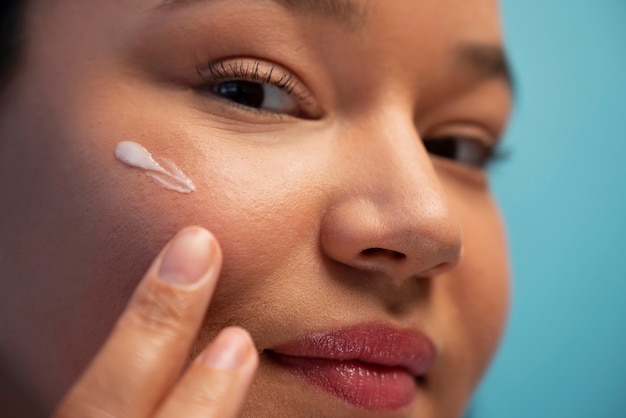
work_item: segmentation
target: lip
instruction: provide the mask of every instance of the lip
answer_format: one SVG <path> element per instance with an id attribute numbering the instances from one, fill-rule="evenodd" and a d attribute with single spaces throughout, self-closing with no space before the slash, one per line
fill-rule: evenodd
<path id="1" fill-rule="evenodd" d="M 383 325 L 367 324 L 336 330 L 311 333 L 266 351 L 269 357 L 277 364 L 316 387 L 329 393 L 355 406 L 369 410 L 398 410 L 411 404 L 417 396 L 419 380 L 425 377 L 436 359 L 436 350 L 430 339 L 420 332 L 413 330 L 401 330 Z"/>

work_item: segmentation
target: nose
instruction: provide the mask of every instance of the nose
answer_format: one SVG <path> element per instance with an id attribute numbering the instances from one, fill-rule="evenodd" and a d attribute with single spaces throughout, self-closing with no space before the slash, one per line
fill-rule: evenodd
<path id="1" fill-rule="evenodd" d="M 337 188 L 323 216 L 320 234 L 321 247 L 326 256 L 344 265 L 361 270 L 379 273 L 397 280 L 402 280 L 414 277 L 431 277 L 453 268 L 459 262 L 462 246 L 462 237 L 460 225 L 429 158 L 411 121 L 392 121 L 379 119 L 378 126 L 364 125 L 355 132 L 345 133 L 335 155 L 335 168 L 333 172 L 337 182 Z"/>

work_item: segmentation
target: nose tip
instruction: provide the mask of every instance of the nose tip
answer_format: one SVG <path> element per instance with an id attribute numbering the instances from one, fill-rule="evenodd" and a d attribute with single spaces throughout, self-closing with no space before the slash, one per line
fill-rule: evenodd
<path id="1" fill-rule="evenodd" d="M 412 277 L 431 277 L 449 270 L 458 264 L 461 256 L 462 244 L 460 227 L 450 207 L 440 200 L 426 199 L 422 195 L 421 204 L 419 200 L 407 199 L 414 204 L 411 209 L 393 204 L 386 205 L 360 198 L 335 206 L 333 210 L 328 212 L 324 220 L 321 239 L 324 250 L 330 257 L 343 264 L 366 271 L 376 271 L 397 279 L 404 279 Z"/>
<path id="2" fill-rule="evenodd" d="M 450 201 L 449 190 L 444 188 L 418 133 L 412 117 L 404 109 L 392 105 L 376 108 L 382 111 L 361 120 L 353 132 L 349 130 L 333 158 L 341 169 L 334 171 L 329 183 L 335 186 L 328 195 L 321 225 L 321 245 L 327 256 L 342 264 L 358 269 L 381 273 L 380 277 L 387 277 L 398 280 L 414 277 L 431 277 L 449 270 L 458 264 L 462 250 L 462 237 L 460 223 Z"/>

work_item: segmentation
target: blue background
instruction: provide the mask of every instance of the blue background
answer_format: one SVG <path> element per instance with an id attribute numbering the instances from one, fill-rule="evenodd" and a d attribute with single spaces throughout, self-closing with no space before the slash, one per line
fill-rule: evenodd
<path id="1" fill-rule="evenodd" d="M 626 417 L 626 209 L 626 0 L 502 0 L 505 35 L 519 90 L 515 113 L 503 147 L 511 152 L 510 159 L 492 169 L 493 185 L 508 222 L 513 265 L 514 299 L 508 331 L 501 350 L 476 397 L 470 416 L 478 418 L 601 418 Z"/>

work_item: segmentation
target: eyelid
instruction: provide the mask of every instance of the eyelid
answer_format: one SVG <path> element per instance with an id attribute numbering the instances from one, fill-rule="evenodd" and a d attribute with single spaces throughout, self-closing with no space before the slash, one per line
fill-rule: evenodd
<path id="1" fill-rule="evenodd" d="M 423 137 L 423 142 L 435 141 L 439 139 L 454 138 L 473 142 L 486 148 L 486 159 L 484 163 L 479 166 L 474 166 L 457 161 L 455 163 L 472 168 L 487 169 L 496 162 L 506 157 L 506 153 L 503 153 L 500 146 L 500 134 L 493 129 L 481 123 L 466 121 L 456 121 L 449 123 L 441 124 L 429 129 Z"/>
<path id="2" fill-rule="evenodd" d="M 457 121 L 449 123 L 441 124 L 429 129 L 427 133 L 424 137 L 431 138 L 448 136 L 463 137 L 471 137 L 490 147 L 495 147 L 499 141 L 501 135 L 492 128 L 484 124 L 470 121 Z"/>
<path id="3" fill-rule="evenodd" d="M 203 84 L 216 84 L 227 81 L 250 81 L 273 86 L 282 90 L 293 97 L 301 108 L 303 114 L 298 116 L 307 119 L 318 119 L 322 114 L 316 107 L 311 93 L 294 73 L 279 65 L 254 58 L 234 58 L 212 61 L 202 68 L 196 65 L 196 71 Z M 257 111 L 277 114 L 276 112 L 266 111 L 262 109 L 254 109 Z"/>

